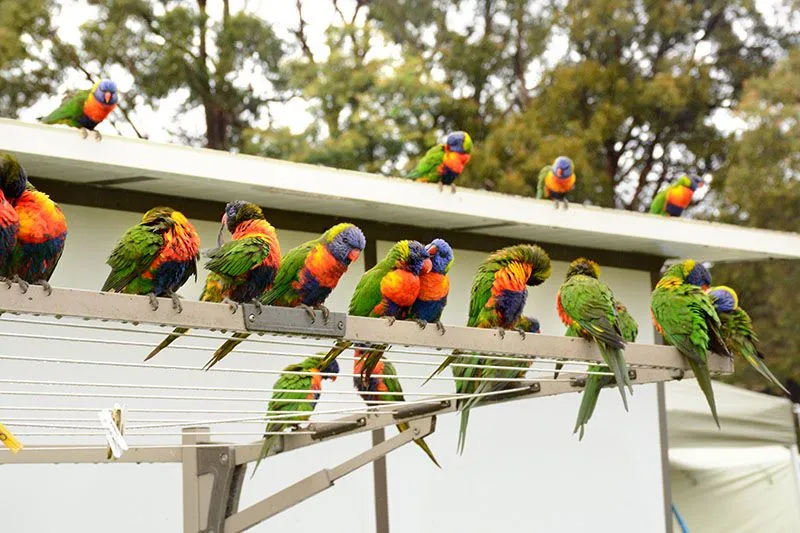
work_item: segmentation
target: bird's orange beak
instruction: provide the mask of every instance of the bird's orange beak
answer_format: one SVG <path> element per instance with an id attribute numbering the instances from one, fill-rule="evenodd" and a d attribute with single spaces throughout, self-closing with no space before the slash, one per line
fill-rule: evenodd
<path id="1" fill-rule="evenodd" d="M 422 265 L 421 273 L 429 273 L 432 269 L 432 261 L 429 259 L 425 259 L 425 260 Z"/>
<path id="2" fill-rule="evenodd" d="M 430 245 L 427 249 L 428 253 L 432 256 L 437 254 L 438 252 L 438 248 L 434 245 Z"/>
<path id="3" fill-rule="evenodd" d="M 705 285 L 701 285 L 701 289 L 702 287 L 703 291 L 705 291 L 707 292 L 710 287 L 708 284 L 703 284 Z"/>
<path id="4" fill-rule="evenodd" d="M 352 262 L 356 261 L 359 257 L 361 252 L 357 249 L 353 249 L 348 253 L 347 257 L 350 262 Z"/>
<path id="5" fill-rule="evenodd" d="M 105 93 L 104 91 L 104 99 L 106 104 L 108 104 L 113 96 L 111 92 L 106 91 Z"/>

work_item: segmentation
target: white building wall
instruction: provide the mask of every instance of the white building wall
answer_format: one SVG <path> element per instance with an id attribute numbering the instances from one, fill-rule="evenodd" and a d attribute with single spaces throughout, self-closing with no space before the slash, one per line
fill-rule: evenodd
<path id="1" fill-rule="evenodd" d="M 458 416 L 440 417 L 436 432 L 427 439 L 444 468 L 438 471 L 415 445 L 398 450 L 388 457 L 390 519 L 392 531 L 438 532 L 532 530 L 554 532 L 592 531 L 637 532 L 664 531 L 662 484 L 655 385 L 636 386 L 630 414 L 624 412 L 617 391 L 605 390 L 582 443 L 571 433 L 580 398 L 577 394 L 521 401 L 474 410 L 464 456 L 455 455 Z M 103 532 L 178 531 L 181 527 L 180 465 L 13 465 L 0 467 L 0 476 L 6 489 L 0 497 L 0 516 L 18 532 L 64 531 Z M 104 260 L 123 230 L 138 221 L 139 214 L 64 205 L 71 228 L 66 251 L 52 282 L 57 286 L 87 289 L 99 289 L 108 272 Z M 367 467 L 337 482 L 334 487 L 252 530 L 374 532 L 372 469 Z M 275 376 L 66 365 L 1 362 L 4 377 L 120 383 L 180 384 L 195 386 L 270 387 Z M 267 460 L 253 479 L 246 479 L 240 509 L 324 467 L 332 466 L 369 446 L 368 433 L 309 447 Z M 47 341 L 1 336 L 2 353 L 140 362 L 148 350 L 144 347 Z M 653 341 L 648 311 L 649 275 L 641 271 L 606 268 L 603 277 L 640 323 L 640 341 Z M 452 288 L 444 323 L 462 325 L 466 320 L 471 279 L 484 254 L 458 250 L 451 276 Z M 530 292 L 526 312 L 540 319 L 544 333 L 559 334 L 564 330 L 555 313 L 555 295 L 566 269 L 566 263 L 555 263 L 551 280 Z M 280 369 L 296 360 L 288 357 L 262 357 L 244 354 L 230 357 L 220 367 Z M 354 287 L 363 270 L 363 262 L 353 265 L 327 303 L 332 310 L 345 311 Z M 163 352 L 153 363 L 201 366 L 210 353 L 176 349 Z M 58 397 L 32 398 L 0 395 L 0 405 L 55 405 L 68 401 Z M 315 235 L 278 230 L 283 252 Z M 163 408 L 184 408 L 186 401 L 130 399 L 124 403 Z M 218 224 L 197 222 L 204 248 L 215 244 Z M 70 406 L 111 407 L 115 398 L 68 399 Z M 356 396 L 323 395 L 317 411 L 344 406 L 331 400 L 356 400 Z M 42 327 L 0 322 L 0 332 L 42 332 Z M 196 283 L 190 282 L 181 293 L 187 298 L 198 298 L 204 275 Z M 427 369 L 399 364 L 399 374 L 427 375 Z M 325 384 L 325 390 L 350 390 L 350 379 Z M 53 328 L 53 334 L 92 337 L 102 335 Z M 439 381 L 425 387 L 433 392 L 451 390 L 452 383 Z M 154 342 L 153 336 L 122 334 L 114 338 Z M 12 413 L 0 409 L 0 416 L 50 416 L 54 413 Z M 247 408 L 262 409 L 269 395 L 260 395 Z M 214 407 L 240 408 L 243 403 L 212 401 Z M 257 437 L 227 436 L 218 439 L 245 443 Z M 415 391 L 419 383 L 404 382 L 405 391 Z M 141 394 L 176 394 L 159 390 L 143 390 Z M 36 444 L 36 436 L 22 439 L 29 447 Z M 380 242 L 379 259 L 391 243 Z M 211 346 L 215 341 L 194 340 L 193 344 Z M 232 432 L 249 428 L 233 425 L 223 428 Z M 349 364 L 342 364 L 342 372 L 350 372 Z M 26 390 L 9 385 L 7 390 Z"/>

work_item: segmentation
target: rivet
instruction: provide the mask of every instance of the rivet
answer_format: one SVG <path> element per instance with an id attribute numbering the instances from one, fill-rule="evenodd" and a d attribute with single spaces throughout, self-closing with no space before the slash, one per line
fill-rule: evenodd
<path id="1" fill-rule="evenodd" d="M 255 320 L 255 316 L 254 314 L 250 314 L 248 315 L 248 319 L 250 322 L 254 322 Z"/>
<path id="2" fill-rule="evenodd" d="M 227 453 L 221 453 L 220 456 L 220 461 L 222 464 L 226 464 L 228 461 L 229 457 Z"/>

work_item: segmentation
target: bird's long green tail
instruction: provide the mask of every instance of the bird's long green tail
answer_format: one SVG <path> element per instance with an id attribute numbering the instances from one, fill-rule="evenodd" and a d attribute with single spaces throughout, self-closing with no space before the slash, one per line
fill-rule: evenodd
<path id="1" fill-rule="evenodd" d="M 764 362 L 757 356 L 743 354 L 745 358 L 765 379 L 778 387 L 788 395 L 790 395 L 789 391 L 784 386 L 769 369 Z"/>
<path id="2" fill-rule="evenodd" d="M 462 455 L 465 444 L 466 435 L 470 411 L 471 410 L 468 406 L 461 411 L 460 427 L 457 448 L 458 453 Z"/>
<path id="3" fill-rule="evenodd" d="M 710 373 L 706 364 L 698 362 L 691 358 L 687 358 L 687 360 L 709 405 L 713 417 L 717 426 L 721 429 L 719 421 L 711 382 Z"/>
<path id="4" fill-rule="evenodd" d="M 433 454 L 431 450 L 423 438 L 418 439 L 414 439 L 414 443 L 422 449 L 425 453 L 437 467 L 442 468 L 438 462 Z M 401 432 L 408 430 L 410 426 L 404 422 L 396 425 L 397 429 Z"/>
<path id="5" fill-rule="evenodd" d="M 601 354 L 608 367 L 614 374 L 623 402 L 625 410 L 628 411 L 628 405 L 625 390 L 627 384 L 631 396 L 633 393 L 632 385 L 628 373 L 627 364 L 624 358 L 623 350 L 607 346 L 604 342 L 600 341 L 598 344 Z"/>
<path id="6" fill-rule="evenodd" d="M 145 357 L 144 361 L 151 359 L 161 351 L 169 346 L 173 342 L 190 331 L 190 328 L 177 327 L 173 330 L 172 334 L 169 335 L 155 348 Z"/>
<path id="7" fill-rule="evenodd" d="M 454 354 L 446 358 L 422 384 L 424 386 L 432 378 L 439 374 L 443 371 L 452 363 L 458 358 Z"/>
<path id="8" fill-rule="evenodd" d="M 259 457 L 254 467 L 253 471 L 251 475 L 251 479 L 255 474 L 262 460 L 266 457 L 273 446 L 281 436 L 276 434 L 272 434 L 264 437 L 263 445 L 260 452 Z M 272 430 L 268 426 L 267 431 L 275 431 Z"/>
<path id="9" fill-rule="evenodd" d="M 320 363 L 320 368 L 325 368 L 342 353 L 353 344 L 351 341 L 338 341 L 335 345 L 324 357 Z"/>
<path id="10" fill-rule="evenodd" d="M 211 359 L 204 365 L 203 370 L 209 370 L 236 347 L 240 343 L 244 340 L 249 337 L 249 333 L 234 333 L 232 337 L 216 350 Z"/>
<path id="11" fill-rule="evenodd" d="M 604 386 L 611 382 L 610 376 L 604 376 L 590 373 L 587 377 L 582 399 L 573 433 L 579 432 L 579 441 L 583 438 L 586 425 L 590 419 L 596 407 L 600 392 Z M 601 372 L 605 370 L 605 367 L 593 365 L 586 369 L 590 372 Z"/>
<path id="12" fill-rule="evenodd" d="M 563 367 L 564 367 L 564 363 L 556 363 L 555 366 L 554 375 L 553 380 L 558 379 L 559 374 Z"/>

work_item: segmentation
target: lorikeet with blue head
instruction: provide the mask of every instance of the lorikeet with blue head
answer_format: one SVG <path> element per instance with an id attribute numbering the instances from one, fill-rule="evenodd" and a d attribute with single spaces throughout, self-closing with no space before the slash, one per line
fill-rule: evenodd
<path id="1" fill-rule="evenodd" d="M 155 207 L 146 212 L 139 223 L 128 229 L 117 244 L 106 262 L 112 269 L 101 290 L 106 291 L 149 296 L 152 308 L 157 311 L 159 305 L 156 297 L 170 297 L 173 301 L 173 308 L 180 312 L 182 307 L 176 291 L 180 289 L 192 275 L 197 276 L 197 262 L 199 255 L 200 240 L 195 228 L 189 220 L 180 212 L 169 207 Z"/>
<path id="2" fill-rule="evenodd" d="M 651 312 L 654 324 L 657 330 L 668 344 L 675 346 L 686 359 L 706 398 L 718 428 L 719 423 L 709 370 L 707 354 L 708 350 L 728 357 L 732 356 L 722 337 L 721 322 L 710 297 L 703 291 L 710 283 L 710 275 L 705 267 L 693 260 L 689 259 L 671 265 L 659 281 L 651 295 Z"/>
<path id="3" fill-rule="evenodd" d="M 566 326 L 574 326 L 577 334 L 586 340 L 596 343 L 607 366 L 614 374 L 626 411 L 628 410 L 625 386 L 633 393 L 624 355 L 625 341 L 622 335 L 614 297 L 609 287 L 599 280 L 600 269 L 596 262 L 583 258 L 578 258 L 571 263 L 568 269 L 565 281 L 560 288 L 556 300 L 559 317 Z"/>
<path id="4" fill-rule="evenodd" d="M 655 196 L 651 204 L 649 212 L 657 215 L 679 217 L 692 201 L 693 195 L 696 190 L 705 186 L 705 184 L 702 179 L 695 176 L 690 177 L 684 174 L 674 183 L 670 185 Z"/>
<path id="5" fill-rule="evenodd" d="M 19 216 L 11 202 L 20 196 L 27 186 L 27 175 L 15 157 L 9 154 L 0 154 L 0 279 L 5 280 L 7 265 L 10 260 L 11 254 L 16 244 L 20 226 Z"/>
<path id="6" fill-rule="evenodd" d="M 239 303 L 256 302 L 260 310 L 260 304 L 256 298 L 273 283 L 280 260 L 280 249 L 275 229 L 266 220 L 260 207 L 250 202 L 240 200 L 231 202 L 226 205 L 218 238 L 218 247 L 209 253 L 209 260 L 205 266 L 209 272 L 199 301 L 214 302 L 226 302 L 231 306 L 232 312 L 236 312 Z M 188 332 L 189 328 L 175 328 L 172 334 L 159 344 L 144 360 L 150 359 L 177 339 Z M 222 236 L 226 228 L 232 235 L 234 240 L 223 245 Z M 206 366 L 206 370 L 219 360 L 213 357 Z"/>
<path id="7" fill-rule="evenodd" d="M 368 406 L 379 406 L 384 402 L 404 402 L 405 398 L 395 368 L 389 360 L 383 357 L 377 363 L 369 379 L 365 380 L 361 378 L 363 361 L 356 358 L 354 362 L 353 372 L 355 376 L 353 380 L 356 388 Z M 418 445 L 437 467 L 441 467 L 424 439 L 420 438 L 413 441 Z M 397 424 L 397 429 L 401 432 L 410 428 L 407 422 Z"/>
<path id="8" fill-rule="evenodd" d="M 49 294 L 50 290 L 49 281 L 62 255 L 67 235 L 67 224 L 65 216 L 57 204 L 50 199 L 48 195 L 36 189 L 27 178 L 24 170 L 12 155 L 5 155 L 2 160 L 3 172 L 3 193 L 7 201 L 14 207 L 19 223 L 16 241 L 6 259 L 5 270 L 0 275 L 18 282 L 24 293 L 29 282 L 42 285 Z"/>
<path id="9" fill-rule="evenodd" d="M 568 207 L 567 195 L 573 190 L 576 180 L 576 176 L 573 171 L 573 163 L 567 156 L 559 156 L 554 162 L 552 166 L 546 166 L 542 168 L 538 176 L 536 199 L 552 199 L 557 210 L 560 200 L 566 210 Z"/>
<path id="10" fill-rule="evenodd" d="M 370 317 L 375 318 L 386 317 L 390 325 L 397 319 L 407 319 L 412 306 L 418 298 L 420 287 L 420 275 L 430 272 L 432 263 L 427 249 L 417 241 L 402 240 L 392 246 L 384 259 L 363 274 L 356 287 L 350 302 L 348 313 L 353 316 Z M 359 344 L 354 356 L 364 359 L 362 369 L 363 379 L 368 380 L 386 348 L 386 345 L 369 345 Z M 326 358 L 334 358 L 351 345 L 349 341 L 338 342 Z"/>
<path id="11" fill-rule="evenodd" d="M 289 428 L 290 430 L 299 428 L 301 422 L 307 421 L 313 412 L 319 399 L 323 380 L 335 381 L 339 370 L 338 361 L 312 355 L 301 362 L 285 367 L 273 386 L 274 391 L 268 406 L 268 418 L 276 418 L 266 424 L 264 440 L 260 456 L 255 465 L 253 474 L 274 445 L 281 437 L 280 433 Z M 282 416 L 282 412 L 288 413 Z"/>
<path id="12" fill-rule="evenodd" d="M 95 83 L 91 89 L 71 92 L 66 95 L 57 109 L 45 117 L 39 117 L 40 121 L 46 124 L 62 124 L 81 129 L 84 138 L 88 137 L 88 131 L 94 131 L 95 127 L 107 117 L 117 105 L 119 98 L 117 86 L 115 82 L 105 79 Z M 95 131 L 96 140 L 100 140 L 100 133 Z"/>
<path id="13" fill-rule="evenodd" d="M 273 285 L 259 297 L 262 304 L 284 307 L 301 307 L 306 309 L 314 321 L 313 309 L 321 309 L 326 321 L 330 311 L 323 304 L 351 263 L 358 259 L 366 244 L 365 236 L 359 228 L 349 223 L 341 223 L 330 228 L 318 238 L 302 244 L 291 250 L 283 257 Z M 229 353 L 250 334 L 244 333 L 237 333 L 214 353 L 214 359 L 218 360 Z"/>
<path id="14" fill-rule="evenodd" d="M 585 427 L 594 412 L 600 392 L 603 388 L 612 384 L 616 378 L 600 373 L 608 371 L 606 367 L 599 365 L 589 365 L 583 395 L 575 427 L 574 433 L 579 431 L 579 439 L 583 438 Z M 616 310 L 623 339 L 627 342 L 635 342 L 638 335 L 638 324 L 623 304 L 616 302 Z M 578 328 L 575 323 L 568 327 L 565 336 L 579 337 Z"/>
<path id="15" fill-rule="evenodd" d="M 420 274 L 420 288 L 418 296 L 410 311 L 409 317 L 415 320 L 423 330 L 429 323 L 435 323 L 438 330 L 444 333 L 445 328 L 441 321 L 441 316 L 447 301 L 450 284 L 448 274 L 454 258 L 453 250 L 447 242 L 437 237 L 426 248 L 431 258 L 432 266 L 430 272 Z"/>
<path id="16" fill-rule="evenodd" d="M 461 131 L 448 133 L 445 143 L 436 145 L 430 148 L 408 177 L 421 182 L 438 183 L 440 192 L 445 185 L 450 185 L 452 193 L 456 192 L 455 180 L 463 171 L 470 159 L 473 146 L 473 142 L 468 133 Z"/>
<path id="17" fill-rule="evenodd" d="M 791 394 L 769 369 L 764 361 L 764 356 L 759 349 L 759 342 L 754 330 L 750 316 L 739 305 L 738 295 L 732 288 L 725 286 L 709 287 L 707 291 L 712 300 L 721 322 L 721 331 L 723 339 L 726 345 L 733 354 L 741 356 L 769 382 L 779 388 L 787 395 Z"/>

